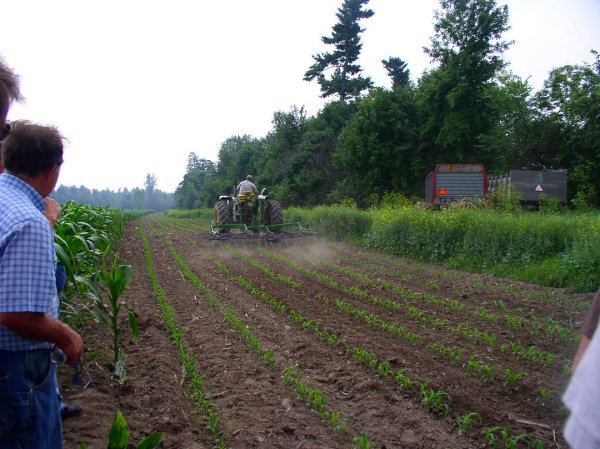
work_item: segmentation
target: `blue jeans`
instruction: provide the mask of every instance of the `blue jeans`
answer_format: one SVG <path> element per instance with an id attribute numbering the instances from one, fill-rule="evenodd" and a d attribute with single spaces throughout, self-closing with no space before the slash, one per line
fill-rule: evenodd
<path id="1" fill-rule="evenodd" d="M 57 393 L 56 376 L 56 365 L 51 363 L 49 350 L 16 351 L 0 351 L 0 449 L 62 449 L 62 430 Z"/>

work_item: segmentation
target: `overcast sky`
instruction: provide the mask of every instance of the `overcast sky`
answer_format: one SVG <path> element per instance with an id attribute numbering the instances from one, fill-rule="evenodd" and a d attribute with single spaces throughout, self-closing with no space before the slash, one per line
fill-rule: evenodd
<path id="1" fill-rule="evenodd" d="M 270 129 L 273 112 L 303 106 L 312 116 L 325 104 L 316 82 L 303 82 L 303 74 L 313 62 L 312 54 L 328 50 L 320 41 L 321 36 L 330 35 L 342 0 L 161 0 L 107 0 L 101 1 L 69 0 L 18 0 L 1 2 L 0 53 L 21 76 L 26 103 L 14 105 L 9 115 L 10 121 L 23 118 L 57 126 L 68 139 L 59 184 L 112 189 L 142 187 L 147 173 L 155 173 L 159 189 L 172 192 L 184 176 L 188 153 L 193 152 L 204 158 L 216 161 L 221 142 L 234 135 L 264 137 Z M 600 0 L 506 0 L 509 8 L 511 30 L 503 37 L 516 43 L 504 54 L 514 74 L 528 79 L 535 90 L 541 88 L 550 70 L 561 65 L 592 62 L 591 48 L 600 50 Z M 437 0 L 371 0 L 368 6 L 376 13 L 372 18 L 361 21 L 363 49 L 360 62 L 365 73 L 379 86 L 389 87 L 390 82 L 380 60 L 394 55 L 406 60 L 414 81 L 431 66 L 422 48 L 430 44 Z"/>

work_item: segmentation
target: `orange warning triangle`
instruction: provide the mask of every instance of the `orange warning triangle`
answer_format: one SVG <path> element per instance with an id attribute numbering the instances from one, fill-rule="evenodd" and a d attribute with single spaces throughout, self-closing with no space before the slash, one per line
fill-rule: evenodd
<path id="1" fill-rule="evenodd" d="M 442 187 L 438 190 L 437 194 L 441 196 L 446 195 L 447 195 L 447 190 L 443 187 Z"/>

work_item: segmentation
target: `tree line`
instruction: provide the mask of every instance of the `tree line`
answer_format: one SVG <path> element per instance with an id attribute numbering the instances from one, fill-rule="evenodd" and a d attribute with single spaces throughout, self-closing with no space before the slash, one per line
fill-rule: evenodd
<path id="1" fill-rule="evenodd" d="M 117 209 L 130 210 L 151 210 L 162 211 L 175 208 L 175 199 L 173 193 L 169 193 L 156 189 L 157 177 L 153 174 L 147 174 L 144 183 L 144 188 L 137 188 L 129 189 L 125 188 L 115 191 L 108 189 L 99 190 L 97 189 L 90 189 L 84 186 L 59 186 L 52 195 L 55 200 L 62 204 L 72 201 L 77 203 L 88 204 L 98 206 L 109 206 Z"/>
<path id="2" fill-rule="evenodd" d="M 510 71 L 502 53 L 514 43 L 503 40 L 502 36 L 509 28 L 508 6 L 498 6 L 495 0 L 441 0 L 434 17 L 434 34 L 425 50 L 433 65 L 413 82 L 407 63 L 399 56 L 393 55 L 382 61 L 392 81 L 392 88 L 376 87 L 357 62 L 361 49 L 361 23 L 375 14 L 367 6 L 370 0 L 344 0 L 337 13 L 337 21 L 330 36 L 323 36 L 322 41 L 331 51 L 313 55 L 314 63 L 303 75 L 307 82 L 319 82 L 322 98 L 332 98 L 316 115 L 308 117 L 303 107 L 292 106 L 289 111 L 278 111 L 273 114 L 272 128 L 264 138 L 245 135 L 230 137 L 222 143 L 216 163 L 190 152 L 186 172 L 175 193 L 176 204 L 182 208 L 212 207 L 219 195 L 231 192 L 235 183 L 252 173 L 258 188 L 267 187 L 284 206 L 310 206 L 334 203 L 344 198 L 363 206 L 373 204 L 387 192 L 396 192 L 419 198 L 423 197 L 425 176 L 439 163 L 485 163 L 488 173 L 503 174 L 512 169 L 568 169 L 570 204 L 582 209 L 600 204 L 600 58 L 597 51 L 591 50 L 594 62 L 568 65 L 552 69 L 542 89 L 535 92 L 528 82 Z"/>

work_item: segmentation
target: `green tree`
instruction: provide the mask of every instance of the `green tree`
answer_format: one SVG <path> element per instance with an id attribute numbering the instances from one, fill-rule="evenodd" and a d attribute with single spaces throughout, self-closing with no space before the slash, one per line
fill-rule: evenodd
<path id="1" fill-rule="evenodd" d="M 362 77 L 361 73 L 362 69 L 356 62 L 359 57 L 362 46 L 360 42 L 360 33 L 364 31 L 358 24 L 359 20 L 369 18 L 375 13 L 370 9 L 362 9 L 370 0 L 344 0 L 336 15 L 338 19 L 338 24 L 334 25 L 331 37 L 323 36 L 321 41 L 327 45 L 334 45 L 335 51 L 313 55 L 315 62 L 304 75 L 304 81 L 311 81 L 316 78 L 320 86 L 323 98 L 337 94 L 342 101 L 359 96 L 362 91 L 371 87 L 372 83 L 369 77 Z M 325 72 L 330 69 L 334 70 L 330 77 L 326 76 Z"/>
<path id="2" fill-rule="evenodd" d="M 340 196 L 353 198 L 359 205 L 365 205 L 368 199 L 374 194 L 379 197 L 389 190 L 410 194 L 420 191 L 423 184 L 417 154 L 418 125 L 415 120 L 416 114 L 416 104 L 413 90 L 406 86 L 391 91 L 379 88 L 372 90 L 370 94 L 359 102 L 357 111 L 340 134 L 337 149 L 334 155 L 334 164 L 346 177 L 338 188 Z"/>
<path id="3" fill-rule="evenodd" d="M 188 156 L 188 160 L 186 168 L 186 172 L 182 180 L 179 184 L 174 195 L 178 208 L 189 209 L 194 209 L 208 206 L 212 200 L 205 197 L 202 192 L 209 172 L 214 171 L 214 163 L 210 160 L 199 158 L 195 153 L 191 152 Z"/>
<path id="4" fill-rule="evenodd" d="M 496 84 L 489 89 L 492 110 L 495 114 L 494 125 L 490 131 L 481 137 L 480 144 L 483 153 L 489 154 L 491 158 L 487 167 L 488 171 L 503 174 L 514 168 L 528 168 L 537 169 L 542 167 L 548 163 L 543 156 L 544 150 L 539 152 L 530 147 L 529 143 L 537 133 L 533 125 L 537 115 L 537 110 L 533 101 L 532 89 L 527 80 L 524 81 L 508 71 L 500 75 Z M 537 149 L 543 149 L 545 145 L 538 145 Z M 536 136 L 536 141 L 540 142 Z"/>
<path id="5" fill-rule="evenodd" d="M 580 196 L 577 201 L 580 205 L 585 202 L 595 205 L 600 204 L 597 193 L 600 192 L 600 54 L 592 50 L 596 62 L 577 65 L 567 65 L 552 70 L 542 89 L 535 97 L 540 112 L 539 121 L 545 124 L 545 140 L 552 140 L 554 145 L 553 161 L 557 168 L 568 168 L 571 173 L 569 190 Z"/>
<path id="6" fill-rule="evenodd" d="M 292 167 L 301 150 L 301 144 L 303 136 L 306 130 L 306 124 L 307 120 L 304 108 L 298 108 L 294 106 L 289 112 L 285 112 L 279 111 L 274 113 L 272 123 L 274 128 L 268 134 L 265 140 L 265 154 L 262 165 L 263 169 L 260 176 L 260 180 L 264 185 L 269 186 L 275 185 L 281 183 L 286 175 L 287 171 Z"/>
<path id="7" fill-rule="evenodd" d="M 330 203 L 339 200 L 335 193 L 335 188 L 343 175 L 334 169 L 332 162 L 332 156 L 336 148 L 339 134 L 346 125 L 356 110 L 356 104 L 342 101 L 336 101 L 328 104 L 315 116 L 308 119 L 302 128 L 300 143 L 297 151 L 287 163 L 280 180 L 273 188 L 273 194 L 285 206 L 293 205 L 304 206 L 311 206 Z"/>
<path id="8" fill-rule="evenodd" d="M 194 169 L 206 170 L 215 164 L 211 161 L 206 159 L 200 158 L 195 152 L 190 152 L 188 156 L 188 160 L 186 168 L 186 173 Z"/>
<path id="9" fill-rule="evenodd" d="M 152 173 L 148 173 L 146 176 L 144 184 L 144 188 L 147 194 L 150 195 L 155 191 L 157 183 L 157 179 L 156 175 Z"/>
<path id="10" fill-rule="evenodd" d="M 390 57 L 390 58 L 382 60 L 382 63 L 387 71 L 389 76 L 392 81 L 392 88 L 408 86 L 410 83 L 410 72 L 407 67 L 407 63 L 398 57 Z"/>
<path id="11" fill-rule="evenodd" d="M 431 46 L 424 51 L 440 66 L 422 76 L 419 85 L 419 102 L 422 115 L 425 120 L 422 132 L 423 145 L 430 154 L 430 162 L 487 162 L 493 157 L 489 154 L 482 154 L 481 139 L 494 128 L 496 116 L 492 108 L 491 92 L 494 78 L 504 66 L 501 55 L 511 43 L 501 40 L 502 33 L 508 30 L 508 7 L 496 7 L 496 0 L 440 0 L 441 10 L 435 11 L 435 34 L 431 40 Z"/>
<path id="12" fill-rule="evenodd" d="M 156 188 L 157 183 L 157 179 L 156 175 L 152 173 L 148 173 L 145 178 L 144 187 L 146 199 L 145 200 L 145 207 L 151 210 L 154 200 L 154 195 Z"/>
<path id="13" fill-rule="evenodd" d="M 260 139 L 254 138 L 248 135 L 241 136 L 233 136 L 225 140 L 222 144 L 218 155 L 218 159 L 216 176 L 220 179 L 226 181 L 231 185 L 235 183 L 239 182 L 249 174 L 255 176 L 259 175 L 264 147 L 264 142 Z"/>

